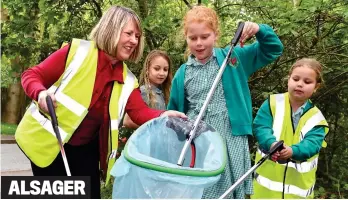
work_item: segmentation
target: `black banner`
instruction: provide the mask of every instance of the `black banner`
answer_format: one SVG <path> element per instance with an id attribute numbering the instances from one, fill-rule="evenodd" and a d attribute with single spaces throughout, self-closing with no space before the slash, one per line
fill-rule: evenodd
<path id="1" fill-rule="evenodd" d="M 90 198 L 90 176 L 73 176 L 69 177 L 59 176 L 1 176 L 1 199 L 62 199 L 67 198 L 71 199 L 80 198 L 86 199 Z"/>

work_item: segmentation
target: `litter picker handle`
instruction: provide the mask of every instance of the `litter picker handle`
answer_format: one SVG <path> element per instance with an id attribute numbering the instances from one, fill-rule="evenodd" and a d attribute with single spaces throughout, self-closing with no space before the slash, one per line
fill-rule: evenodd
<path id="1" fill-rule="evenodd" d="M 58 126 L 58 123 L 56 115 L 54 108 L 53 102 L 50 96 L 47 96 L 46 99 L 46 101 L 49 113 L 52 121 L 52 125 L 54 126 Z"/>
<path id="2" fill-rule="evenodd" d="M 54 107 L 53 102 L 50 96 L 47 96 L 46 99 L 47 107 L 50 115 L 53 128 L 57 138 L 60 144 L 62 143 L 61 137 L 59 131 L 58 126 L 58 122 Z"/>
<path id="3" fill-rule="evenodd" d="M 244 27 L 244 23 L 240 22 L 238 25 L 237 31 L 234 36 L 231 42 L 231 47 L 228 52 L 222 64 L 214 81 L 211 88 L 208 93 L 203 105 L 194 123 L 193 128 L 190 132 L 189 136 L 186 140 L 178 160 L 177 164 L 178 166 L 182 166 L 184 161 L 184 158 L 189 147 L 191 143 L 195 137 L 196 130 L 200 121 L 201 121 L 202 117 L 206 110 L 211 98 L 212 97 L 217 86 L 219 82 L 226 67 L 230 57 L 235 45 L 237 44 L 240 38 L 242 31 Z"/>
<path id="4" fill-rule="evenodd" d="M 279 151 L 283 149 L 284 148 L 283 143 L 284 145 L 284 141 L 282 140 L 278 141 L 270 150 L 270 153 L 269 154 L 271 155 L 275 153 L 277 151 Z"/>
<path id="5" fill-rule="evenodd" d="M 267 154 L 263 157 L 262 158 L 258 163 L 260 165 L 267 159 L 271 156 L 276 152 L 282 150 L 284 148 L 283 143 L 284 145 L 284 141 L 282 140 L 281 140 L 277 142 L 270 150 L 268 154 Z"/>
<path id="6" fill-rule="evenodd" d="M 67 159 L 63 145 L 61 137 L 58 126 L 58 122 L 52 99 L 51 98 L 50 96 L 47 96 L 46 99 L 47 106 L 51 119 L 52 126 L 57 138 L 61 153 L 63 160 L 63 161 L 67 176 L 71 176 L 71 174 Z"/>
<path id="7" fill-rule="evenodd" d="M 240 39 L 244 26 L 244 22 L 240 22 L 239 21 L 237 30 L 232 40 L 231 41 L 231 45 L 236 46 L 236 45 Z"/>

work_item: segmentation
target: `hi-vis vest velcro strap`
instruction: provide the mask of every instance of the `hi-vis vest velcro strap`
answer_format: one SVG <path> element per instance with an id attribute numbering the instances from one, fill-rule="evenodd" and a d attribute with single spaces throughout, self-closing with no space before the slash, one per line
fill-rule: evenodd
<path id="1" fill-rule="evenodd" d="M 119 99 L 118 106 L 118 118 L 113 120 L 111 120 L 111 130 L 118 130 L 120 122 L 124 114 L 125 109 L 128 99 L 130 95 L 134 89 L 134 85 L 136 84 L 136 78 L 132 72 L 127 68 L 127 75 L 125 79 L 121 94 Z"/>
<path id="2" fill-rule="evenodd" d="M 275 96 L 275 100 L 276 104 L 275 106 L 276 110 L 274 118 L 273 127 L 273 134 L 276 138 L 277 142 L 278 140 L 279 142 L 282 129 L 283 121 L 284 121 L 285 109 L 285 95 L 283 94 L 276 94 Z"/>
<path id="3" fill-rule="evenodd" d="M 90 41 L 81 40 L 79 46 L 73 59 L 69 65 L 66 69 L 64 73 L 59 87 L 53 85 L 47 90 L 50 92 L 55 94 L 56 100 L 68 109 L 78 116 L 80 116 L 84 113 L 87 112 L 87 108 L 63 93 L 61 91 L 65 88 L 81 66 L 88 53 L 91 43 Z M 33 102 L 29 108 L 33 117 L 48 131 L 55 136 L 52 126 L 51 121 L 41 114 L 37 105 Z M 62 128 L 58 127 L 60 131 L 61 137 L 63 142 L 67 142 L 65 140 L 68 135 Z"/>
<path id="4" fill-rule="evenodd" d="M 273 191 L 282 192 L 283 192 L 284 189 L 284 194 L 288 194 L 295 195 L 305 198 L 309 196 L 310 196 L 314 189 L 314 185 L 309 189 L 308 190 L 302 189 L 296 186 L 292 185 L 285 184 L 284 186 L 282 182 L 279 182 L 273 181 L 265 177 L 258 174 L 255 174 L 255 178 L 258 183 L 263 186 Z"/>
<path id="5" fill-rule="evenodd" d="M 315 159 L 309 161 L 303 162 L 294 162 L 292 161 L 288 162 L 288 167 L 295 169 L 297 172 L 301 173 L 305 173 L 309 172 L 315 168 L 317 167 L 318 163 L 318 157 L 313 158 Z M 266 156 L 259 148 L 257 151 L 257 153 L 259 153 L 262 157 Z M 286 162 L 285 164 L 277 163 L 284 166 L 285 168 L 286 166 Z"/>

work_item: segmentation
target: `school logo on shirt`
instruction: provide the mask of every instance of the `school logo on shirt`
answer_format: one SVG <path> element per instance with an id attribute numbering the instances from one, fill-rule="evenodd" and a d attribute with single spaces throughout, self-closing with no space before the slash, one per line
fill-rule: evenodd
<path id="1" fill-rule="evenodd" d="M 236 67 L 237 67 L 237 61 L 236 57 L 232 58 L 229 58 L 229 62 L 231 66 Z"/>
<path id="2" fill-rule="evenodd" d="M 1 176 L 1 198 L 10 199 L 19 199 L 23 198 L 28 199 L 47 199 L 78 198 L 84 198 L 82 199 L 90 198 L 90 177 L 84 176 L 74 176 L 70 177 L 62 176 Z"/>

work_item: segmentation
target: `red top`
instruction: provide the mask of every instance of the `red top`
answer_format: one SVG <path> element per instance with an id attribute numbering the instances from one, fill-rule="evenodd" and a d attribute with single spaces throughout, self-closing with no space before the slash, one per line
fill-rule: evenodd
<path id="1" fill-rule="evenodd" d="M 91 102 L 88 113 L 69 141 L 68 143 L 72 145 L 81 145 L 86 144 L 95 138 L 99 134 L 100 163 L 103 170 L 106 171 L 106 158 L 108 150 L 108 139 L 109 121 L 110 121 L 108 109 L 109 109 L 109 102 L 114 80 L 120 83 L 123 83 L 123 64 L 120 62 L 113 66 L 112 65 L 110 60 L 103 51 L 99 50 L 98 55 L 98 60 L 96 76 Z M 27 69 L 22 75 L 22 85 L 26 94 L 31 98 L 37 100 L 40 92 L 47 89 L 57 81 L 63 73 L 65 69 L 65 63 L 69 48 L 69 44 L 52 54 L 37 66 Z M 134 122 L 140 125 L 151 119 L 159 116 L 164 111 L 160 110 L 150 109 L 142 99 L 139 87 L 131 93 L 125 108 L 126 112 Z M 114 142 L 118 142 L 118 138 L 113 138 Z"/>

